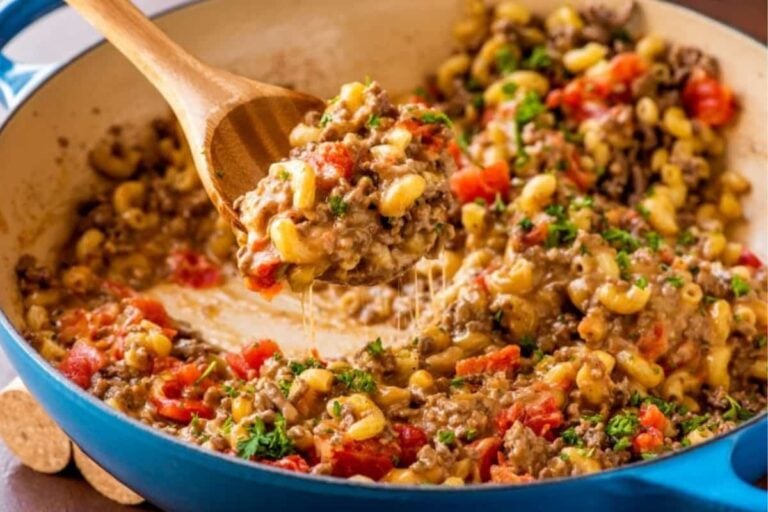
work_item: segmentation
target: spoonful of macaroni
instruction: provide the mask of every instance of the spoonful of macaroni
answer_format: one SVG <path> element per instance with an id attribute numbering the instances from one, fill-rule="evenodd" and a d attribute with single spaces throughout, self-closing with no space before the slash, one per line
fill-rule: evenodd
<path id="1" fill-rule="evenodd" d="M 436 253 L 453 233 L 447 218 L 452 200 L 447 179 L 456 166 L 449 152 L 450 121 L 443 113 L 418 104 L 394 106 L 377 82 L 345 84 L 337 97 L 327 102 L 306 94 L 251 80 L 204 64 L 172 41 L 127 0 L 66 0 L 69 4 L 94 26 L 145 75 L 171 105 L 188 139 L 201 180 L 215 207 L 238 228 L 238 262 L 248 287 L 270 297 L 288 283 L 295 291 L 308 287 L 315 279 L 342 284 L 371 284 L 388 281 L 408 270 L 423 255 Z"/>

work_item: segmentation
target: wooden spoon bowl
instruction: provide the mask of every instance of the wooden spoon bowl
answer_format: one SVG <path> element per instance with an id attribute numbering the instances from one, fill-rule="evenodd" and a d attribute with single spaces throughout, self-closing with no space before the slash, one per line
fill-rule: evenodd
<path id="1" fill-rule="evenodd" d="M 236 226 L 241 226 L 232 204 L 238 197 L 255 188 L 260 179 L 266 175 L 270 164 L 288 155 L 290 130 L 311 110 L 322 110 L 325 105 L 322 100 L 306 94 L 248 79 L 204 64 L 171 40 L 127 0 L 67 0 L 68 4 L 82 15 L 140 70 L 165 98 L 178 118 L 190 146 L 200 178 L 215 207 Z"/>

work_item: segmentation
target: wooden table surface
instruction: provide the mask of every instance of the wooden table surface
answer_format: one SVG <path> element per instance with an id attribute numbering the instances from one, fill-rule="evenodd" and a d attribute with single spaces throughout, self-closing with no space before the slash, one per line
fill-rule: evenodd
<path id="1" fill-rule="evenodd" d="M 79 512 L 108 512 L 157 510 L 149 504 L 137 507 L 123 507 L 104 498 L 83 481 L 74 467 L 67 468 L 64 472 L 54 476 L 39 474 L 22 466 L 0 441 L 0 512 L 36 512 L 40 511 Z M 739 29 L 765 44 L 768 15 L 768 5 L 765 0 L 679 0 L 674 3 L 687 6 Z M 14 373 L 3 353 L 0 350 L 0 388 L 13 378 Z"/>

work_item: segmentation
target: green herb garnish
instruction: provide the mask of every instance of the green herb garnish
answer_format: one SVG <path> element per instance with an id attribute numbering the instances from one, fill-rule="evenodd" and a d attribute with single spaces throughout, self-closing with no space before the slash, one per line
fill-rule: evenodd
<path id="1" fill-rule="evenodd" d="M 340 373 L 335 377 L 351 391 L 371 393 L 375 392 L 376 388 L 376 383 L 372 375 L 365 371 L 358 369 L 349 369 Z"/>
<path id="2" fill-rule="evenodd" d="M 456 436 L 454 432 L 448 430 L 438 431 L 438 441 L 443 444 L 450 445 L 454 444 Z"/>
<path id="3" fill-rule="evenodd" d="M 371 114 L 367 121 L 366 122 L 366 126 L 370 129 L 376 128 L 379 127 L 381 120 L 380 116 L 377 114 Z"/>
<path id="4" fill-rule="evenodd" d="M 329 198 L 328 202 L 330 209 L 332 213 L 335 217 L 341 217 L 346 214 L 349 205 L 345 202 L 341 196 L 334 195 Z"/>
<path id="5" fill-rule="evenodd" d="M 514 55 L 510 46 L 511 45 L 505 45 L 496 52 L 495 56 L 496 68 L 503 76 L 516 70 L 518 66 L 517 60 Z"/>
<path id="6" fill-rule="evenodd" d="M 544 46 L 535 46 L 525 62 L 526 67 L 536 70 L 537 69 L 544 69 L 549 68 L 552 64 L 552 60 Z"/>
<path id="7" fill-rule="evenodd" d="M 377 358 L 384 354 L 384 349 L 382 341 L 380 337 L 378 337 L 374 340 L 366 345 L 366 350 L 371 356 Z"/>
<path id="8" fill-rule="evenodd" d="M 750 287 L 748 283 L 744 279 L 737 275 L 733 275 L 730 282 L 732 291 L 737 298 L 745 295 L 750 292 Z"/>
<path id="9" fill-rule="evenodd" d="M 680 288 L 684 285 L 684 281 L 682 277 L 677 275 L 671 275 L 673 276 L 668 276 L 664 281 L 668 283 L 675 288 Z"/>
<path id="10" fill-rule="evenodd" d="M 565 430 L 561 433 L 561 437 L 565 443 L 571 446 L 582 447 L 585 445 L 584 441 L 576 432 L 573 426 Z"/>
<path id="11" fill-rule="evenodd" d="M 449 117 L 445 113 L 441 112 L 424 112 L 420 117 L 421 121 L 430 124 L 437 124 L 441 123 L 446 125 L 446 126 L 450 127 L 454 124 Z"/>
<path id="12" fill-rule="evenodd" d="M 271 430 L 267 430 L 264 422 L 260 418 L 255 418 L 253 423 L 249 429 L 247 438 L 238 441 L 236 448 L 238 456 L 245 459 L 260 458 L 266 458 L 274 460 L 286 456 L 294 451 L 293 443 L 287 435 L 285 418 L 281 414 L 277 414 Z"/>
<path id="13" fill-rule="evenodd" d="M 610 228 L 601 234 L 603 238 L 616 248 L 628 252 L 626 253 L 631 253 L 638 249 L 641 243 L 635 237 L 625 230 L 616 228 Z"/>

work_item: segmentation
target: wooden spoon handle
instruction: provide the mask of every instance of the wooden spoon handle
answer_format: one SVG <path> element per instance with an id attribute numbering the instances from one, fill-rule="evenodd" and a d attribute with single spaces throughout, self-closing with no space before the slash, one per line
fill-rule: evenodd
<path id="1" fill-rule="evenodd" d="M 230 80 L 229 74 L 209 67 L 188 53 L 164 33 L 128 0 L 66 0 L 68 4 L 86 19 L 99 31 L 149 79 L 165 98 L 179 117 L 194 116 L 190 119 L 203 119 L 210 113 L 211 107 L 225 103 L 236 93 L 238 80 Z"/>

